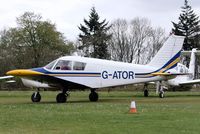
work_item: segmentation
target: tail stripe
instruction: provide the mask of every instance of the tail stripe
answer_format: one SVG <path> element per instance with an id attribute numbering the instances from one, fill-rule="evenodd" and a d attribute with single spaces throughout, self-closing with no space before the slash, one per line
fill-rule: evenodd
<path id="1" fill-rule="evenodd" d="M 151 77 L 155 77 L 151 74 L 154 73 L 162 73 L 168 71 L 168 70 L 173 68 L 177 66 L 177 64 L 180 60 L 180 56 L 181 52 L 180 50 L 176 55 L 169 60 L 164 66 L 157 70 L 152 72 L 146 73 L 137 73 L 135 74 L 137 78 L 142 78 Z"/>

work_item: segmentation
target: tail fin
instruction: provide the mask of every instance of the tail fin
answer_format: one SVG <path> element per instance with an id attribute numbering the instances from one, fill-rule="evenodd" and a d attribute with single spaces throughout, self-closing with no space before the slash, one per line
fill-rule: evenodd
<path id="1" fill-rule="evenodd" d="M 161 48 L 151 61 L 148 65 L 151 66 L 156 67 L 161 69 L 165 68 L 165 70 L 170 69 L 176 66 L 177 64 L 180 60 L 180 52 L 182 48 L 184 39 L 184 37 L 182 36 L 171 35 L 163 45 Z"/>
<path id="2" fill-rule="evenodd" d="M 192 79 L 194 79 L 195 73 L 195 61 L 196 59 L 195 54 L 197 51 L 197 49 L 195 48 L 193 48 L 191 54 L 189 66 L 189 73 L 191 73 L 192 77 Z"/>

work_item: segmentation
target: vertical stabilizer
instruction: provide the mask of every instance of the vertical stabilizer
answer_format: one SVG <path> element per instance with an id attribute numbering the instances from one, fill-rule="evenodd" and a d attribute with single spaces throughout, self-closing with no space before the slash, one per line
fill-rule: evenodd
<path id="1" fill-rule="evenodd" d="M 184 40 L 184 37 L 182 36 L 171 35 L 163 45 L 161 48 L 151 61 L 148 65 L 151 66 L 155 67 L 162 68 L 170 69 L 176 66 L 180 59 L 180 52 L 182 48 Z"/>
<path id="2" fill-rule="evenodd" d="M 195 54 L 197 51 L 197 49 L 195 48 L 193 48 L 191 54 L 189 66 L 189 73 L 191 74 L 192 78 L 193 79 L 194 79 L 195 73 L 195 63 L 196 59 Z"/>

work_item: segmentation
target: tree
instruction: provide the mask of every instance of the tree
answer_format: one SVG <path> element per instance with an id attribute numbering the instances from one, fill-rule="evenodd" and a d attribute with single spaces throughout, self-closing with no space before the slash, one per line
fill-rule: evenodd
<path id="1" fill-rule="evenodd" d="M 100 18 L 94 7 L 92 7 L 89 17 L 89 20 L 84 19 L 84 21 L 85 25 L 80 24 L 80 26 L 78 27 L 81 31 L 83 33 L 79 34 L 79 39 L 81 42 L 81 46 L 78 48 L 84 51 L 85 55 L 86 56 L 91 57 L 104 59 L 108 59 L 109 58 L 109 54 L 107 49 L 108 47 L 108 42 L 111 37 L 111 35 L 106 32 L 110 29 L 110 27 L 106 21 L 106 19 L 105 19 L 102 21 L 100 21 Z"/>
<path id="2" fill-rule="evenodd" d="M 192 7 L 188 4 L 188 0 L 186 0 L 184 1 L 184 5 L 182 8 L 181 6 L 182 12 L 179 17 L 179 21 L 178 23 L 172 22 L 174 28 L 172 30 L 175 35 L 180 35 L 185 36 L 184 44 L 183 45 L 183 49 L 186 50 L 191 50 L 192 48 L 196 48 L 200 49 L 200 35 L 199 16 L 196 15 L 192 9 Z M 187 56 L 183 57 L 183 59 L 184 59 L 187 66 L 189 65 L 190 58 Z M 196 68 L 196 72 L 198 70 L 197 66 Z M 197 73 L 196 75 L 198 75 Z M 198 61 L 198 58 L 197 59 Z"/>
<path id="3" fill-rule="evenodd" d="M 128 26 L 129 28 L 128 22 L 124 19 L 118 19 L 114 21 L 113 20 L 112 25 L 109 32 L 112 34 L 112 37 L 109 43 L 110 44 L 109 47 L 109 52 L 111 56 L 112 61 L 113 60 L 127 62 L 129 61 L 128 55 L 127 55 L 129 52 L 129 48 L 128 35 L 129 37 L 128 30 Z"/>
<path id="4" fill-rule="evenodd" d="M 18 28 L 19 32 L 19 38 L 23 41 L 23 45 L 29 48 L 30 50 L 28 53 L 33 57 L 33 61 L 32 66 L 36 67 L 39 66 L 43 65 L 45 62 L 41 59 L 52 60 L 52 55 L 54 58 L 68 53 L 69 55 L 69 47 L 70 46 L 66 45 L 66 41 L 64 37 L 61 33 L 57 31 L 55 25 L 50 23 L 49 21 L 41 21 L 42 17 L 39 15 L 34 15 L 36 14 L 30 12 L 26 12 L 21 16 L 17 19 Z"/>
<path id="5" fill-rule="evenodd" d="M 131 53 L 131 59 L 130 63 L 131 62 L 133 61 L 133 57 L 135 57 L 135 59 L 134 59 L 136 64 L 137 64 L 141 63 L 140 58 L 141 60 L 142 52 L 143 54 L 145 49 L 144 44 L 147 40 L 151 33 L 152 27 L 151 29 L 150 22 L 148 19 L 144 18 L 141 18 L 137 17 L 131 21 L 131 26 L 130 30 L 131 36 L 131 43 L 133 46 L 137 46 L 135 47 L 136 49 L 134 53 L 134 49 Z"/>
<path id="6" fill-rule="evenodd" d="M 148 63 L 155 54 L 159 49 L 163 43 L 164 41 L 164 30 L 160 28 L 154 28 L 150 25 L 150 21 L 148 19 L 144 18 L 140 18 L 136 17 L 129 22 L 126 20 L 122 19 L 118 19 L 113 22 L 112 21 L 112 26 L 110 30 L 110 32 L 112 35 L 112 37 L 110 41 L 109 50 L 111 57 L 112 60 L 127 62 L 131 63 L 144 64 Z"/>
<path id="7" fill-rule="evenodd" d="M 199 44 L 196 41 L 197 38 L 200 30 L 199 21 L 200 23 L 199 18 L 194 12 L 192 9 L 192 7 L 188 4 L 188 0 L 185 0 L 184 5 L 182 8 L 181 6 L 182 12 L 179 17 L 179 21 L 178 23 L 172 22 L 174 28 L 172 30 L 175 35 L 180 35 L 185 36 L 185 40 L 183 45 L 183 49 L 186 50 L 191 50 L 192 48 L 196 48 L 196 47 L 200 48 Z"/>
<path id="8" fill-rule="evenodd" d="M 15 28 L 10 28 L 1 32 L 0 41 L 0 45 L 1 51 L 3 51 L 4 52 L 0 54 L 0 57 L 4 57 L 1 59 L 1 63 L 8 62 L 7 68 L 3 70 L 6 71 L 10 69 L 19 68 L 30 68 L 35 67 L 42 66 L 46 64 L 54 59 L 59 57 L 63 55 L 70 54 L 71 51 L 73 51 L 73 47 L 72 43 L 68 42 L 61 33 L 57 31 L 55 25 L 48 21 L 41 21 L 42 17 L 31 12 L 25 12 L 23 15 L 17 18 L 17 27 Z"/>

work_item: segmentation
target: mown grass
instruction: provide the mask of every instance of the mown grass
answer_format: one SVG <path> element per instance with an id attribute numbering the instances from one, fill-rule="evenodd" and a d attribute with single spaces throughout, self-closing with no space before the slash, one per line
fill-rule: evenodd
<path id="1" fill-rule="evenodd" d="M 32 92 L 26 91 L 2 91 L 0 94 L 0 133 L 7 134 L 13 133 L 20 134 L 25 133 L 40 134 L 109 134 L 140 134 L 144 133 L 153 134 L 159 133 L 166 134 L 199 134 L 200 130 L 200 92 L 168 92 L 166 98 L 162 99 L 158 98 L 153 91 L 151 96 L 147 98 L 143 98 L 142 92 L 121 92 L 114 91 L 109 93 L 107 92 L 99 92 L 100 100 L 94 103 L 88 101 L 88 96 L 89 92 L 71 92 L 68 102 L 64 104 L 56 104 L 55 99 L 57 92 L 41 92 L 42 100 L 40 103 L 32 103 L 30 99 Z M 138 114 L 130 114 L 129 111 L 130 104 L 132 100 L 136 101 Z"/>

